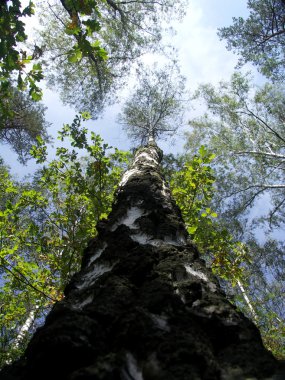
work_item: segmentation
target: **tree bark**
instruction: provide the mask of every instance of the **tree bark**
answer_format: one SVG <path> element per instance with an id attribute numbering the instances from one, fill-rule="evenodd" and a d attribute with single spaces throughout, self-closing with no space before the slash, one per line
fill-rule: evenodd
<path id="1" fill-rule="evenodd" d="M 138 150 L 132 166 L 123 176 L 110 217 L 98 224 L 98 236 L 89 245 L 84 254 L 81 271 L 75 275 L 65 291 L 65 298 L 56 304 L 46 319 L 45 325 L 38 330 L 32 339 L 23 358 L 3 370 L 1 380 L 66 379 L 122 380 L 249 379 L 273 379 L 277 366 L 276 359 L 263 347 L 258 329 L 227 300 L 216 279 L 199 256 L 197 249 L 190 241 L 178 208 L 174 202 L 159 170 L 162 153 L 151 140 L 147 146 Z"/>

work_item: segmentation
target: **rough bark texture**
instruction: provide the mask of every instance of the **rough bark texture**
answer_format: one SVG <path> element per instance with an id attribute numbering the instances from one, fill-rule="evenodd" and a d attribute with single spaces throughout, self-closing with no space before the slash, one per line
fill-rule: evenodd
<path id="1" fill-rule="evenodd" d="M 1 380 L 66 379 L 122 380 L 247 379 L 273 379 L 276 366 L 275 358 L 263 347 L 257 328 L 228 302 L 216 279 L 199 256 L 197 250 L 189 240 L 178 208 L 174 203 L 159 171 L 160 151 L 153 142 L 141 149 L 137 153 L 133 166 L 123 177 L 112 212 L 107 221 L 100 222 L 98 235 L 85 251 L 81 271 L 75 275 L 65 292 L 65 299 L 56 304 L 47 318 L 44 326 L 37 331 L 30 343 L 24 357 L 18 362 L 2 371 Z"/>

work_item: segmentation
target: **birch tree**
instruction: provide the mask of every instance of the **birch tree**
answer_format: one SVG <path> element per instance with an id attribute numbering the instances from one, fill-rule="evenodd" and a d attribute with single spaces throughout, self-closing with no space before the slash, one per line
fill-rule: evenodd
<path id="1" fill-rule="evenodd" d="M 283 108 L 284 102 L 284 88 L 282 84 L 277 85 L 267 84 L 261 88 L 252 89 L 252 83 L 248 75 L 244 76 L 235 72 L 230 82 L 221 82 L 217 88 L 211 85 L 202 85 L 196 93 L 196 98 L 205 102 L 207 109 L 204 115 L 190 121 L 190 125 L 193 129 L 188 135 L 188 147 L 193 151 L 201 144 L 205 144 L 216 154 L 215 167 L 219 191 L 217 203 L 221 205 L 221 209 L 227 210 L 228 216 L 246 215 L 261 197 L 267 195 L 270 200 L 267 210 L 261 213 L 259 223 L 263 219 L 269 227 L 283 226 L 284 220 L 284 151 L 285 145 Z"/>
<path id="2" fill-rule="evenodd" d="M 98 235 L 85 250 L 81 271 L 76 274 L 65 290 L 65 298 L 56 304 L 46 320 L 45 324 L 33 337 L 24 356 L 12 366 L 3 369 L 1 375 L 3 380 L 8 379 L 12 373 L 15 380 L 57 377 L 64 379 L 77 379 L 91 377 L 99 379 L 163 379 L 176 380 L 188 378 L 207 379 L 259 378 L 265 379 L 277 372 L 277 363 L 271 354 L 263 348 L 257 328 L 227 301 L 216 279 L 200 257 L 198 251 L 189 238 L 179 211 L 159 170 L 162 152 L 152 140 L 147 146 L 138 149 L 131 167 L 123 176 L 109 218 L 98 223 Z"/>
<path id="3" fill-rule="evenodd" d="M 204 115 L 189 121 L 192 129 L 188 136 L 186 153 L 191 156 L 200 144 L 204 144 L 216 155 L 213 162 L 217 190 L 214 194 L 211 206 L 220 216 L 220 221 L 232 234 L 235 240 L 241 241 L 248 248 L 249 262 L 243 262 L 246 275 L 238 293 L 235 289 L 229 293 L 235 294 L 237 304 L 262 326 L 265 340 L 282 356 L 284 341 L 284 307 L 282 295 L 284 291 L 284 244 L 282 232 L 284 221 L 284 120 L 282 111 L 284 102 L 284 89 L 282 85 L 267 84 L 259 88 L 253 87 L 249 77 L 236 73 L 229 82 L 221 82 L 217 88 L 211 85 L 201 85 L 196 94 L 196 99 L 204 102 L 208 109 Z M 246 295 L 248 299 L 245 304 L 241 299 Z"/>
<path id="4" fill-rule="evenodd" d="M 133 140 L 142 144 L 151 139 L 155 140 L 168 137 L 174 135 L 178 128 L 182 126 L 186 101 L 185 78 L 179 74 L 179 68 L 175 62 L 160 69 L 156 67 L 150 68 L 146 67 L 138 71 L 137 82 L 136 87 L 124 105 L 121 113 L 117 119 L 126 131 L 128 136 Z"/>

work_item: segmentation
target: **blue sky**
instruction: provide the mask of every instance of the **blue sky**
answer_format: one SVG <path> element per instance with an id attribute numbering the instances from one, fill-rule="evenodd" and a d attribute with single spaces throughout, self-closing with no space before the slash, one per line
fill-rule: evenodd
<path id="1" fill-rule="evenodd" d="M 224 41 L 220 41 L 216 33 L 219 27 L 231 25 L 232 17 L 247 16 L 246 0 L 235 1 L 231 0 L 190 0 L 186 16 L 182 21 L 174 23 L 173 27 L 177 31 L 175 36 L 170 38 L 171 42 L 178 50 L 178 58 L 181 68 L 181 72 L 187 79 L 187 87 L 193 91 L 199 83 L 210 82 L 214 84 L 222 80 L 229 79 L 237 62 L 237 58 L 233 53 L 226 50 Z M 121 105 L 117 104 L 106 109 L 102 118 L 95 121 L 89 121 L 88 126 L 95 132 L 100 134 L 106 142 L 121 149 L 129 149 L 131 145 L 125 134 L 116 122 L 116 117 L 120 110 Z M 63 124 L 71 122 L 75 114 L 74 110 L 63 106 L 58 95 L 45 89 L 43 101 L 47 107 L 46 118 L 52 124 L 50 132 L 54 137 Z M 17 163 L 17 157 L 6 147 L 0 146 L 1 155 L 10 166 L 15 174 L 21 176 L 34 170 L 36 166 L 32 160 L 24 167 Z M 165 152 L 181 151 L 183 147 L 182 132 L 173 140 L 159 143 Z M 189 117 L 191 117 L 192 108 L 189 104 Z M 121 97 L 123 100 L 126 90 Z M 150 61 L 152 57 L 146 59 Z"/>

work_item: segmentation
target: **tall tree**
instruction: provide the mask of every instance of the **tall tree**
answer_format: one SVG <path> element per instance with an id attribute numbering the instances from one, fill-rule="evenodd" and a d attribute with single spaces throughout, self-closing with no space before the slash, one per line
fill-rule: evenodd
<path id="1" fill-rule="evenodd" d="M 174 134 L 178 127 L 182 124 L 186 98 L 185 87 L 185 78 L 179 74 L 179 70 L 176 63 L 173 63 L 160 69 L 155 66 L 153 69 L 147 68 L 138 70 L 138 82 L 134 91 L 125 104 L 121 113 L 118 118 L 119 123 L 122 124 L 128 135 L 132 140 L 141 143 L 145 143 L 150 139 L 165 138 Z"/>
<path id="2" fill-rule="evenodd" d="M 204 101 L 207 108 L 206 113 L 201 117 L 191 120 L 190 124 L 193 129 L 189 134 L 188 146 L 192 152 L 201 144 L 205 144 L 216 154 L 215 165 L 219 191 L 217 195 L 217 203 L 223 211 L 227 210 L 230 217 L 248 213 L 250 209 L 262 195 L 267 194 L 270 198 L 267 211 L 258 216 L 264 218 L 272 226 L 282 226 L 285 220 L 283 206 L 285 201 L 284 194 L 284 150 L 285 144 L 283 107 L 284 101 L 284 88 L 282 84 L 278 85 L 267 84 L 261 88 L 256 88 L 254 93 L 250 78 L 236 72 L 232 77 L 230 82 L 221 82 L 217 88 L 211 85 L 202 85 L 198 90 L 195 96 Z"/>
<path id="3" fill-rule="evenodd" d="M 42 328 L 37 331 L 29 345 L 24 357 L 13 365 L 2 370 L 2 379 L 49 379 L 52 375 L 62 379 L 96 378 L 101 379 L 185 379 L 185 377 L 201 379 L 228 379 L 253 377 L 264 379 L 273 375 L 277 367 L 276 360 L 263 348 L 258 331 L 253 324 L 240 313 L 226 299 L 215 278 L 199 257 L 198 251 L 189 240 L 179 211 L 159 171 L 159 162 L 163 154 L 152 141 L 146 147 L 138 149 L 132 166 L 123 176 L 109 219 L 98 223 L 98 237 L 89 244 L 85 252 L 81 270 L 66 288 L 64 299 L 55 305 Z"/>
<path id="4" fill-rule="evenodd" d="M 285 46 L 285 4 L 284 0 L 248 0 L 249 16 L 245 19 L 241 17 L 237 18 L 233 18 L 233 25 L 221 28 L 218 33 L 221 38 L 226 40 L 228 49 L 235 51 L 241 55 L 239 62 L 241 64 L 249 62 L 257 66 L 261 73 L 274 80 L 284 80 L 285 70 L 285 66 L 284 62 L 285 56 L 284 50 Z"/>

